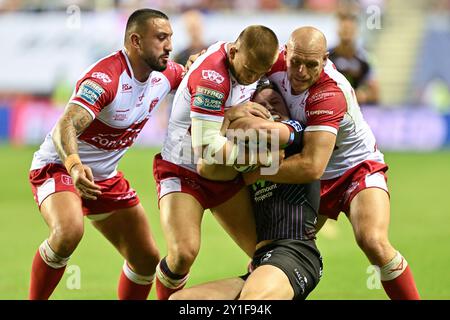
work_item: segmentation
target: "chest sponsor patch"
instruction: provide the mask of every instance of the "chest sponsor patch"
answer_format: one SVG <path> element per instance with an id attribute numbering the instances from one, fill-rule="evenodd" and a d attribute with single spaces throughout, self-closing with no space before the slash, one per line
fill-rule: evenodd
<path id="1" fill-rule="evenodd" d="M 94 105 L 105 91 L 101 86 L 94 82 L 89 80 L 85 80 L 80 86 L 76 96 L 82 99 L 88 103 L 92 105 Z"/>
<path id="2" fill-rule="evenodd" d="M 306 111 L 306 116 L 308 117 L 315 116 L 328 115 L 332 115 L 334 114 L 333 110 L 313 110 L 311 111 Z"/>
<path id="3" fill-rule="evenodd" d="M 214 111 L 218 111 L 222 109 L 224 94 L 216 90 L 211 89 L 199 86 L 198 86 L 195 93 L 194 97 L 193 106 Z"/>

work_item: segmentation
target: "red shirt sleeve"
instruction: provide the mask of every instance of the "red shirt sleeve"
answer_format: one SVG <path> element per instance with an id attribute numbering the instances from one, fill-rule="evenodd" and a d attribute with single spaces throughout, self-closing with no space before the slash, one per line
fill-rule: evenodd
<path id="1" fill-rule="evenodd" d="M 96 117 L 100 111 L 114 100 L 117 90 L 119 78 L 118 76 L 114 76 L 114 72 L 109 68 L 104 66 L 104 63 L 100 63 L 89 71 L 77 82 L 75 90 L 70 102 L 80 105 L 93 113 Z"/>
<path id="2" fill-rule="evenodd" d="M 218 68 L 209 68 L 206 63 L 205 67 L 200 66 L 200 67 L 193 71 L 188 80 L 188 88 L 191 95 L 191 116 L 202 118 L 206 120 L 217 121 L 222 121 L 224 114 L 225 106 L 230 90 L 230 82 L 228 74 L 228 71 L 225 66 Z"/>
<path id="3" fill-rule="evenodd" d="M 306 123 L 307 127 L 304 131 L 328 131 L 337 134 L 341 122 L 347 110 L 347 103 L 344 94 L 335 84 L 331 85 L 327 84 L 328 85 L 323 85 L 310 91 L 309 97 L 307 98 L 305 110 L 306 116 Z"/>
<path id="4" fill-rule="evenodd" d="M 170 84 L 170 90 L 176 90 L 181 82 L 185 73 L 185 70 L 183 66 L 171 60 L 169 60 L 167 64 L 167 69 L 162 72 L 163 74 L 168 80 Z"/>

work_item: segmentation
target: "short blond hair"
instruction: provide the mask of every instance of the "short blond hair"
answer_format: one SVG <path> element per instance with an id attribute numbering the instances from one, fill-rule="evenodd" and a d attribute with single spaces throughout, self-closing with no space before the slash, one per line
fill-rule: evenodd
<path id="1" fill-rule="evenodd" d="M 239 49 L 249 54 L 251 59 L 256 59 L 262 63 L 260 64 L 273 64 L 277 56 L 279 48 L 279 44 L 278 39 L 276 35 L 270 28 L 260 25 L 253 25 L 244 29 L 240 34 L 236 41 L 236 44 Z"/>

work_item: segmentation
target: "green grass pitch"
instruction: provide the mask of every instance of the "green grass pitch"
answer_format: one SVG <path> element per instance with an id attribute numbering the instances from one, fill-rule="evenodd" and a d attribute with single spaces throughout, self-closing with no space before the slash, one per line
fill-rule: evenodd
<path id="1" fill-rule="evenodd" d="M 390 238 L 393 245 L 403 253 L 412 268 L 422 299 L 450 299 L 450 275 L 447 270 L 450 259 L 450 196 L 448 184 L 450 180 L 450 151 L 432 153 L 386 153 L 386 160 L 390 167 L 388 172 L 391 195 L 391 215 Z M 47 228 L 33 200 L 27 177 L 32 155 L 36 148 L 0 145 L 0 260 L 0 299 L 26 299 L 32 258 L 38 246 L 48 235 Z M 369 289 L 367 283 L 371 283 L 369 263 L 354 241 L 350 224 L 342 214 L 338 222 L 328 222 L 327 230 L 318 234 L 318 245 L 324 259 L 324 276 L 316 289 L 308 299 L 386 299 L 384 290 L 375 288 Z M 71 288 L 71 274 L 66 273 L 51 299 L 116 299 L 116 286 L 123 260 L 108 242 L 86 220 L 85 236 L 68 264 L 80 270 L 80 289 Z M 204 218 L 202 229 L 202 244 L 200 253 L 192 269 L 188 286 L 209 280 L 243 274 L 248 260 L 220 227 L 209 213 Z M 165 252 L 165 242 L 160 228 L 156 197 L 156 191 L 151 169 L 153 156 L 158 149 L 146 149 L 132 148 L 122 161 L 120 168 L 138 192 L 145 207 L 162 256 Z M 156 298 L 153 288 L 149 299 Z"/>

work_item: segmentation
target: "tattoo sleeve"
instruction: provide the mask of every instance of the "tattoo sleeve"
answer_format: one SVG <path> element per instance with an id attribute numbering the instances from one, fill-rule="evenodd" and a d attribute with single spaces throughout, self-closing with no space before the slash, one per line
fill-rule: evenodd
<path id="1" fill-rule="evenodd" d="M 77 137 L 92 123 L 93 119 L 89 112 L 80 106 L 70 103 L 67 107 L 64 113 L 57 123 L 52 137 L 55 148 L 62 162 L 64 163 L 67 156 L 78 153 L 78 145 Z"/>

